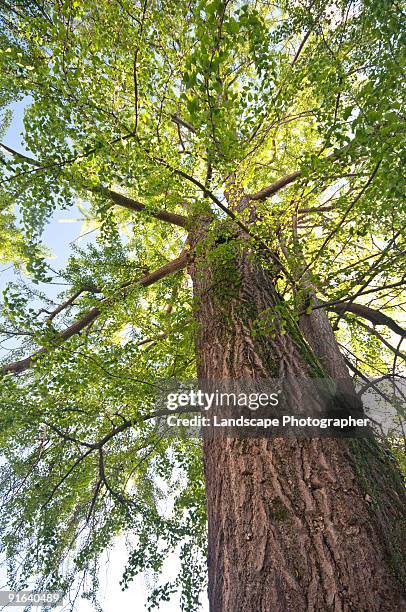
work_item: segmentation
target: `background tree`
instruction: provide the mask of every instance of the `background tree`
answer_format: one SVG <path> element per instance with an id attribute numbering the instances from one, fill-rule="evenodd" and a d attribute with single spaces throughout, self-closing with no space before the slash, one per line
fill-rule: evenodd
<path id="1" fill-rule="evenodd" d="M 11 100 L 26 99 L 22 152 L 2 145 L 0 226 L 5 236 L 0 255 L 31 275 L 4 289 L 1 334 L 13 341 L 12 355 L 4 358 L 1 392 L 2 498 L 1 521 L 3 545 L 13 586 L 21 588 L 28 578 L 39 576 L 38 586 L 74 591 L 85 582 L 89 598 L 97 592 L 97 560 L 118 533 L 131 534 L 134 543 L 123 578 L 124 587 L 140 569 L 159 573 L 169 550 L 178 550 L 182 568 L 173 583 L 159 584 L 150 597 L 151 608 L 180 588 L 182 610 L 195 610 L 205 579 L 206 522 L 203 463 L 208 514 L 209 596 L 212 610 L 404 610 L 404 488 L 393 458 L 404 462 L 399 436 L 390 452 L 373 441 L 315 440 L 204 440 L 173 440 L 159 434 L 154 425 L 156 384 L 161 378 L 328 377 L 340 381 L 338 387 L 354 395 L 352 376 L 363 385 L 361 396 L 371 388 L 371 376 L 390 381 L 389 394 L 378 390 L 390 402 L 402 396 L 404 284 L 404 201 L 401 181 L 403 121 L 401 5 L 387 0 L 356 2 L 225 2 L 41 1 L 1 2 L 1 100 L 6 110 Z M 55 210 L 79 203 L 97 229 L 97 238 L 82 249 L 74 248 L 65 270 L 53 271 L 47 263 L 40 235 Z M 171 512 L 162 512 L 162 496 L 174 500 Z M 68 286 L 58 297 L 52 289 L 55 281 Z"/>

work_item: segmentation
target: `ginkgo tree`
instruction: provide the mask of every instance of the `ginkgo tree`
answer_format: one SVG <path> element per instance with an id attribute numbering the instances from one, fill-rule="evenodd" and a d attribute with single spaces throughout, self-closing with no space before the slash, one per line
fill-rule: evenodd
<path id="1" fill-rule="evenodd" d="M 1 542 L 12 588 L 21 589 L 35 581 L 37 589 L 61 590 L 71 595 L 73 610 L 78 591 L 97 602 L 98 563 L 118 535 L 128 539 L 128 562 L 123 571 L 123 589 L 141 570 L 159 575 L 171 550 L 180 558 L 176 578 L 158 579 L 147 604 L 153 609 L 179 591 L 181 610 L 197 610 L 206 579 L 211 611 L 399 610 L 405 607 L 405 494 L 400 468 L 404 464 L 404 439 L 351 438 L 175 437 L 157 427 L 156 387 L 164 380 L 296 380 L 295 402 L 305 410 L 300 384 L 319 378 L 333 382 L 344 415 L 372 388 L 402 413 L 404 283 L 404 194 L 401 180 L 404 127 L 402 92 L 402 5 L 392 0 L 274 1 L 61 0 L 1 2 L 0 67 L 4 133 L 12 101 L 26 101 L 21 149 L 1 143 L 0 261 L 13 261 L 21 280 L 3 287 L 0 334 L 11 352 L 1 354 Z M 72 249 L 66 269 L 52 270 L 41 234 L 55 211 L 80 204 L 97 229 L 92 241 Z M 63 284 L 63 291 L 55 297 L 55 283 Z M 374 378 L 389 384 L 381 389 Z"/>

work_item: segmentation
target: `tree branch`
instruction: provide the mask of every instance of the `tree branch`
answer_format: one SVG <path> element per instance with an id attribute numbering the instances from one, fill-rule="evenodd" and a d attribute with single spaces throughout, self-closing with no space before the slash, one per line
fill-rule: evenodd
<path id="1" fill-rule="evenodd" d="M 143 204 L 129 197 L 109 189 L 93 188 L 90 190 L 95 193 L 100 193 L 105 195 L 117 205 L 138 212 L 147 211 L 149 215 L 159 220 L 179 226 L 186 229 L 189 227 L 189 220 L 182 215 L 165 211 L 151 211 Z"/>
<path id="2" fill-rule="evenodd" d="M 94 286 L 84 286 L 79 289 L 73 293 L 71 297 L 66 300 L 51 312 L 48 311 L 49 316 L 47 317 L 47 321 L 50 322 L 60 313 L 74 303 L 74 301 L 84 293 L 86 292 L 95 293 L 101 293 L 101 290 Z"/>
<path id="3" fill-rule="evenodd" d="M 358 297 L 366 295 L 373 293 L 377 293 L 385 290 L 404 286 L 406 282 L 406 275 L 401 280 L 394 283 L 387 284 L 380 287 L 373 288 L 363 291 L 357 292 L 351 296 L 335 300 L 328 302 L 321 302 L 313 306 L 313 310 L 320 308 L 325 308 L 329 307 L 350 302 L 352 303 Z M 299 314 L 306 314 L 303 312 Z"/>
<path id="4" fill-rule="evenodd" d="M 97 318 L 101 313 L 101 308 L 98 306 L 91 309 L 84 315 L 78 319 L 71 325 L 61 332 L 59 332 L 52 346 L 43 348 L 26 358 L 0 367 L 0 374 L 19 374 L 31 368 L 40 356 L 48 353 L 62 342 L 78 334 Z M 121 286 L 120 290 L 138 284 L 144 287 L 148 287 L 159 280 L 173 273 L 182 269 L 186 266 L 188 258 L 188 253 L 184 252 L 176 259 L 135 281 L 129 281 Z M 101 306 L 107 304 L 112 298 L 105 298 L 99 302 Z"/>
<path id="5" fill-rule="evenodd" d="M 375 325 L 384 325 L 404 338 L 406 335 L 406 330 L 402 328 L 399 324 L 390 317 L 377 309 L 373 309 L 364 305 L 355 303 L 353 302 L 349 304 L 345 302 L 339 304 L 327 306 L 328 309 L 338 313 L 339 314 L 343 314 L 347 312 L 351 313 L 368 320 Z"/>
<path id="6" fill-rule="evenodd" d="M 158 219 L 187 229 L 189 225 L 188 219 L 181 215 L 164 211 L 149 211 L 145 205 L 135 200 L 124 195 L 109 189 L 97 188 L 85 188 L 90 192 L 103 194 L 114 202 L 115 204 L 137 212 L 147 210 L 151 216 Z M 7 153 L 20 160 L 38 168 L 43 168 L 42 164 L 36 160 L 16 151 L 1 142 L 0 147 L 4 149 Z"/>
<path id="7" fill-rule="evenodd" d="M 174 113 L 170 115 L 171 120 L 176 124 L 185 128 L 190 131 L 190 132 L 195 133 L 197 132 L 196 128 L 188 122 L 180 117 L 176 114 L 175 115 Z"/>
<path id="8" fill-rule="evenodd" d="M 360 321 L 357 321 L 359 325 L 371 334 L 373 335 L 389 349 L 396 357 L 400 357 L 402 359 L 406 362 L 406 354 L 403 353 L 398 349 L 392 346 L 379 332 Z"/>
<path id="9" fill-rule="evenodd" d="M 271 196 L 275 194 L 280 190 L 294 181 L 301 176 L 301 171 L 299 170 L 279 179 L 270 185 L 253 194 L 247 194 L 249 199 L 254 201 L 259 200 L 264 200 Z"/>
<path id="10" fill-rule="evenodd" d="M 20 160 L 29 164 L 37 167 L 41 167 L 41 163 L 37 161 L 36 160 L 16 151 L 3 143 L 0 143 L 0 147 L 4 149 L 8 154 L 13 156 Z"/>
<path id="11" fill-rule="evenodd" d="M 283 188 L 296 180 L 302 176 L 300 169 L 279 179 L 275 181 L 275 182 L 253 194 L 248 194 L 247 197 L 251 200 L 264 200 L 273 195 Z M 334 152 L 326 157 L 325 160 L 335 161 L 344 151 L 348 149 L 351 143 Z"/>

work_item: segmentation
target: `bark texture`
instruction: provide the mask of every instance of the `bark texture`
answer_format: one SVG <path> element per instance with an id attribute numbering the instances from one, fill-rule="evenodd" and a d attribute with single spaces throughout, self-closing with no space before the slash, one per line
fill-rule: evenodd
<path id="1" fill-rule="evenodd" d="M 204 462 L 207 498 L 209 538 L 208 543 L 209 599 L 211 612 L 389 611 L 406 610 L 404 594 L 405 508 L 404 486 L 396 468 L 386 453 L 372 440 L 302 439 L 237 439 L 225 438 L 204 439 Z M 234 268 L 229 261 L 214 264 L 202 255 L 190 265 L 196 299 L 198 374 L 201 379 L 230 379 L 310 376 L 309 357 L 291 327 L 283 333 L 275 315 L 273 333 L 257 335 L 258 320 L 278 311 L 278 299 L 271 272 L 257 265 L 246 252 L 235 255 Z M 325 313 L 316 313 L 302 323 L 302 330 L 307 332 L 309 344 L 331 374 L 349 379 Z"/>

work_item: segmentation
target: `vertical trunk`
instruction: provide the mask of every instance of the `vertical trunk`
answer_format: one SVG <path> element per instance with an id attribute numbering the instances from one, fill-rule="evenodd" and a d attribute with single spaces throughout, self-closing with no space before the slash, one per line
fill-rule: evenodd
<path id="1" fill-rule="evenodd" d="M 372 440 L 302 439 L 236 439 L 222 438 L 204 440 L 204 462 L 207 498 L 209 538 L 208 544 L 209 596 L 211 612 L 234 612 L 375 611 L 406 610 L 403 588 L 402 545 L 405 552 L 405 497 L 401 479 L 386 456 Z M 265 313 L 275 313 L 278 298 L 269 272 L 257 266 L 247 254 L 239 253 L 233 266 L 218 264 L 215 270 L 203 261 L 192 263 L 190 268 L 197 303 L 196 316 L 199 326 L 197 345 L 199 379 L 267 378 L 309 376 L 308 360 L 292 328 L 282 335 L 277 324 L 273 334 L 259 336 L 254 333 L 255 321 Z M 304 322 L 309 328 L 309 343 L 332 374 L 346 377 L 328 320 L 319 315 Z"/>

